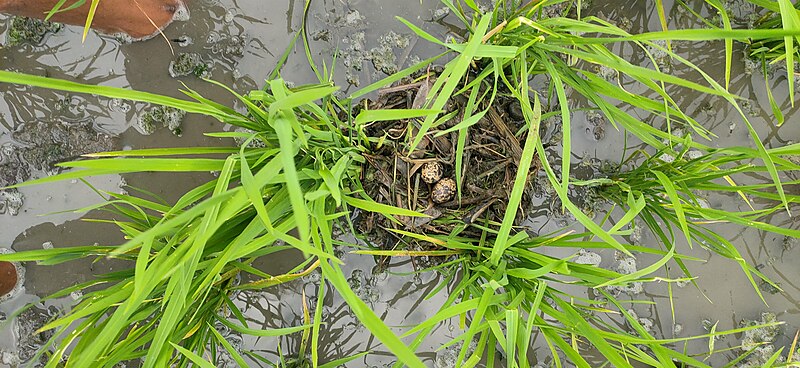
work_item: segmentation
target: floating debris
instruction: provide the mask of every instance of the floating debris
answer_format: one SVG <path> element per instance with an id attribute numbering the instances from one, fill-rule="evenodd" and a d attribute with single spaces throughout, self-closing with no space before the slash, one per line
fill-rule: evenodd
<path id="1" fill-rule="evenodd" d="M 154 106 L 139 117 L 135 126 L 140 133 L 144 135 L 149 135 L 154 133 L 159 125 L 167 128 L 175 134 L 175 135 L 180 136 L 182 132 L 181 125 L 186 113 L 185 111 L 170 107 L 162 106 Z"/>
<path id="2" fill-rule="evenodd" d="M 633 309 L 628 309 L 627 311 L 631 316 L 647 332 L 652 332 L 653 328 L 655 324 L 651 318 L 640 317 Z M 630 327 L 633 327 L 633 323 L 630 321 L 626 321 Z"/>
<path id="3" fill-rule="evenodd" d="M 694 160 L 699 158 L 703 156 L 703 154 L 702 152 L 698 150 L 693 149 L 686 152 L 686 159 L 690 160 Z"/>
<path id="4" fill-rule="evenodd" d="M 758 116 L 761 114 L 762 110 L 758 102 L 750 99 L 744 99 L 739 102 L 740 107 L 747 115 L 752 116 Z"/>
<path id="5" fill-rule="evenodd" d="M 198 53 L 181 53 L 169 64 L 169 72 L 172 77 L 175 78 L 191 75 L 201 78 L 205 78 L 210 77 L 213 64 L 205 61 L 202 58 Z"/>
<path id="6" fill-rule="evenodd" d="M 800 242 L 798 239 L 790 236 L 785 236 L 782 241 L 782 246 L 784 251 L 789 251 L 795 248 Z"/>
<path id="7" fill-rule="evenodd" d="M 16 352 L 6 351 L 2 351 L 0 354 L 0 363 L 9 366 L 14 367 L 18 366 L 22 364 L 21 360 Z"/>
<path id="8" fill-rule="evenodd" d="M 13 216 L 18 215 L 20 210 L 24 204 L 24 197 L 22 193 L 15 189 L 6 190 L 0 191 L 0 214 L 8 213 Z"/>
<path id="9" fill-rule="evenodd" d="M 172 42 L 176 43 L 179 47 L 185 47 L 189 46 L 193 44 L 193 38 L 190 36 L 186 35 L 182 35 L 174 39 L 172 39 Z"/>
<path id="10" fill-rule="evenodd" d="M 600 65 L 596 67 L 596 74 L 602 78 L 608 81 L 615 81 L 618 77 L 618 71 L 610 67 L 604 65 Z"/>
<path id="11" fill-rule="evenodd" d="M 396 73 L 399 69 L 397 62 L 397 58 L 394 51 L 396 49 L 404 49 L 408 47 L 410 43 L 410 39 L 406 36 L 398 34 L 392 31 L 390 31 L 379 38 L 379 46 L 371 49 L 368 55 L 369 58 L 372 62 L 375 69 L 388 75 Z"/>
<path id="12" fill-rule="evenodd" d="M 250 140 L 247 146 L 251 148 L 266 148 L 266 142 L 258 137 L 253 138 L 255 139 Z M 235 129 L 235 133 L 243 133 L 249 136 L 256 133 L 252 130 L 240 127 Z M 237 146 L 241 146 L 246 142 L 249 137 L 242 136 L 238 136 L 234 137 L 234 142 L 235 140 Z"/>
<path id="13" fill-rule="evenodd" d="M 433 10 L 431 10 L 432 21 L 438 21 L 443 19 L 448 15 L 450 14 L 450 8 L 448 7 L 443 7 Z"/>
<path id="14" fill-rule="evenodd" d="M 46 309 L 40 305 L 30 307 L 21 313 L 16 319 L 17 337 L 17 353 L 21 362 L 28 362 L 44 347 L 47 342 L 53 335 L 53 330 L 39 331 L 42 327 L 56 316 L 58 311 L 53 307 Z M 47 361 L 47 354 L 43 354 L 40 359 L 39 363 L 43 366 Z"/>
<path id="15" fill-rule="evenodd" d="M 641 244 L 644 237 L 644 231 L 646 227 L 640 220 L 633 220 L 630 225 L 631 232 L 629 236 L 629 242 L 634 245 L 638 245 Z"/>
<path id="16" fill-rule="evenodd" d="M 772 295 L 778 294 L 782 291 L 779 289 L 780 285 L 779 283 L 773 285 L 773 284 L 768 282 L 764 280 L 761 280 L 758 285 L 759 289 L 763 291 Z"/>
<path id="17" fill-rule="evenodd" d="M 618 261 L 617 265 L 612 270 L 624 275 L 632 274 L 637 272 L 637 268 L 636 259 L 619 252 L 615 252 L 615 257 Z M 644 289 L 642 282 L 631 282 L 624 285 L 616 285 L 608 286 L 607 290 L 616 296 L 624 292 L 629 295 L 636 295 L 642 293 Z"/>
<path id="18" fill-rule="evenodd" d="M 358 10 L 351 10 L 351 11 L 347 13 L 344 17 L 344 21 L 346 25 L 351 26 L 356 26 L 364 21 L 367 18 L 364 16 L 362 16 Z"/>
<path id="19" fill-rule="evenodd" d="M 657 67 L 663 72 L 670 72 L 672 67 L 671 57 L 667 50 L 668 50 L 666 41 L 662 40 L 656 40 L 647 45 L 647 50 L 650 55 L 654 61 Z"/>
<path id="20" fill-rule="evenodd" d="M 78 157 L 84 154 L 111 150 L 113 146 L 113 139 L 108 135 L 99 133 L 94 130 L 90 121 L 83 121 L 75 123 L 62 121 L 50 122 L 38 122 L 24 124 L 20 129 L 12 134 L 13 138 L 27 147 L 15 147 L 20 157 L 13 155 L 7 158 L 11 161 L 21 158 L 35 169 L 49 171 L 54 170 L 54 165 L 61 162 Z"/>
<path id="21" fill-rule="evenodd" d="M 744 66 L 744 70 L 743 71 L 745 75 L 751 75 L 755 72 L 759 70 L 761 70 L 761 66 L 760 62 L 749 57 L 749 55 L 746 55 L 746 56 L 742 58 Z"/>
<path id="22" fill-rule="evenodd" d="M 584 249 L 580 249 L 577 254 L 577 256 L 571 261 L 577 264 L 591 265 L 597 267 L 603 261 L 600 255 L 594 252 L 587 251 Z"/>
<path id="23" fill-rule="evenodd" d="M 605 117 L 596 111 L 591 110 L 586 113 L 586 120 L 587 124 L 586 133 L 592 138 L 596 141 L 602 140 L 605 136 L 605 127 L 607 121 Z"/>
<path id="24" fill-rule="evenodd" d="M 741 342 L 741 350 L 744 352 L 752 352 L 748 357 L 744 363 L 738 366 L 742 368 L 752 368 L 764 366 L 769 360 L 774 353 L 775 349 L 774 342 L 781 333 L 781 325 L 772 325 L 755 328 L 744 332 Z M 741 327 L 750 327 L 778 323 L 775 313 L 763 312 L 760 320 L 743 320 L 739 323 Z"/>
<path id="25" fill-rule="evenodd" d="M 362 70 L 364 61 L 366 57 L 364 50 L 366 46 L 366 36 L 364 31 L 357 31 L 343 38 L 342 42 L 348 45 L 341 53 L 343 57 L 343 64 L 348 68 L 358 71 Z"/>

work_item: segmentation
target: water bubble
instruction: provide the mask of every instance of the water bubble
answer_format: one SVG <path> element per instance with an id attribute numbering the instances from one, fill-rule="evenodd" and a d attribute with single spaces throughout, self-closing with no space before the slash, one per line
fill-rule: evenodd
<path id="1" fill-rule="evenodd" d="M 112 110 L 119 111 L 125 113 L 129 112 L 132 108 L 131 104 L 127 103 L 125 100 L 121 99 L 114 98 L 109 100 L 109 109 Z"/>
<path id="2" fill-rule="evenodd" d="M 431 14 L 434 21 L 437 21 L 442 19 L 446 17 L 450 12 L 450 8 L 446 7 L 442 7 L 431 11 Z"/>
<path id="3" fill-rule="evenodd" d="M 70 293 L 70 298 L 76 301 L 82 298 L 83 296 L 83 295 L 82 291 L 78 290 L 77 290 Z"/>
<path id="4" fill-rule="evenodd" d="M 175 12 L 173 16 L 173 20 L 176 21 L 188 21 L 190 18 L 190 11 L 185 6 L 181 5 Z"/>
<path id="5" fill-rule="evenodd" d="M 357 10 L 352 10 L 345 15 L 344 20 L 347 26 L 355 26 L 357 25 L 365 19 L 365 17 L 361 15 L 359 11 Z"/>
<path id="6" fill-rule="evenodd" d="M 690 150 L 686 153 L 686 157 L 690 160 L 694 160 L 699 158 L 703 155 L 701 151 L 697 150 Z"/>
<path id="7" fill-rule="evenodd" d="M 224 21 L 227 23 L 229 23 L 233 22 L 234 19 L 236 14 L 235 15 L 235 11 L 233 9 L 229 9 L 226 13 L 224 17 Z"/>

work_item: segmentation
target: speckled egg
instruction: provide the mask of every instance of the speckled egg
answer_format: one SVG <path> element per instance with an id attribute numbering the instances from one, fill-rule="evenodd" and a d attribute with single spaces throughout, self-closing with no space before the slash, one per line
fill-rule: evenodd
<path id="1" fill-rule="evenodd" d="M 24 280 L 25 280 L 25 270 L 19 262 L 0 261 L 0 304 L 14 297 L 22 292 Z M 6 254 L 13 253 L 13 251 L 7 248 L 0 248 L 0 254 Z"/>
<path id="2" fill-rule="evenodd" d="M 15 265 L 13 263 L 5 261 L 0 261 L 0 295 L 5 295 L 13 291 L 17 284 L 18 277 Z"/>
<path id="3" fill-rule="evenodd" d="M 450 178 L 446 178 L 441 180 L 435 184 L 432 190 L 431 198 L 434 202 L 439 204 L 444 203 L 452 199 L 456 192 L 456 182 Z"/>
<path id="4" fill-rule="evenodd" d="M 429 184 L 433 184 L 439 181 L 443 174 L 444 169 L 442 165 L 438 162 L 429 162 L 424 164 L 421 169 L 420 174 L 423 181 Z"/>

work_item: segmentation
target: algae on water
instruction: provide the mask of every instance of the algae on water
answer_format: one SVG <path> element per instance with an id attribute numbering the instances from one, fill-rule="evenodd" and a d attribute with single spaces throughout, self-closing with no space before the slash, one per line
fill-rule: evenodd
<path id="1" fill-rule="evenodd" d="M 63 26 L 59 23 L 51 22 L 20 16 L 16 16 L 11 18 L 6 37 L 6 46 L 15 46 L 27 43 L 37 45 L 41 43 L 49 33 L 57 33 Z"/>

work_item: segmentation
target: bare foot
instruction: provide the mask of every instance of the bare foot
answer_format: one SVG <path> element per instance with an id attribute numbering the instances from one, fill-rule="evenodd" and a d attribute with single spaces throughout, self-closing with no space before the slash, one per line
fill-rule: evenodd
<path id="1" fill-rule="evenodd" d="M 181 0 L 100 0 L 93 19 L 92 27 L 104 32 L 113 33 L 125 33 L 135 38 L 142 38 L 150 36 L 167 26 L 174 19 L 175 13 L 184 6 Z M 0 0 L 0 12 L 42 19 L 59 0 Z M 75 25 L 84 25 L 92 2 L 87 0 L 85 4 L 75 9 L 58 13 L 51 18 L 55 21 Z"/>

